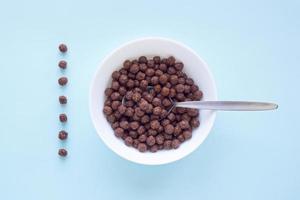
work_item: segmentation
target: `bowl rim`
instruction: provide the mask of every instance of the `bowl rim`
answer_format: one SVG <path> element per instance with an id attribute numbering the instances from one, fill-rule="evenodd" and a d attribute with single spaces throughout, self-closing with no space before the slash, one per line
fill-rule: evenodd
<path id="1" fill-rule="evenodd" d="M 93 75 L 92 79 L 90 83 L 89 92 L 89 107 L 90 117 L 97 134 L 108 148 L 120 157 L 131 162 L 144 165 L 163 165 L 175 162 L 190 155 L 193 152 L 201 145 L 208 136 L 214 124 L 216 116 L 216 112 L 214 110 L 211 115 L 211 122 L 206 135 L 202 141 L 202 142 L 193 149 L 192 149 L 187 153 L 181 156 L 179 156 L 172 160 L 164 161 L 158 163 L 154 163 L 144 162 L 128 158 L 120 154 L 109 144 L 103 139 L 97 128 L 96 121 L 93 115 L 92 101 L 93 87 L 97 79 L 100 70 L 102 65 L 107 62 L 107 60 L 117 52 L 126 46 L 134 43 L 141 42 L 147 40 L 153 40 L 169 42 L 179 46 L 185 49 L 198 58 L 203 64 L 203 66 L 207 72 L 210 79 L 211 79 L 213 91 L 214 96 L 216 101 L 218 98 L 217 93 L 217 89 L 216 85 L 215 80 L 207 64 L 193 49 L 186 45 L 173 39 L 163 37 L 153 36 L 149 36 L 147 37 L 141 37 L 136 39 L 130 40 L 118 46 L 112 50 L 101 60 L 97 66 L 96 70 Z"/>

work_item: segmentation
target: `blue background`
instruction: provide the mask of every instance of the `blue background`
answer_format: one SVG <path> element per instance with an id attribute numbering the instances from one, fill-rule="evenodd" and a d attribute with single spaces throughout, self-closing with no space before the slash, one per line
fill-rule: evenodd
<path id="1" fill-rule="evenodd" d="M 0 5 L 0 107 L 0 199 L 41 199 L 45 200 L 78 199 L 200 199 L 257 200 L 300 199 L 300 154 L 299 97 L 300 73 L 299 66 L 300 26 L 299 1 L 178 1 L 81 1 L 81 3 L 69 0 L 35 1 L 7 1 L 1 0 Z M 108 149 L 98 137 L 91 123 L 88 108 L 88 93 L 90 82 L 100 60 L 112 50 L 124 42 L 143 36 L 161 36 L 173 38 L 186 44 L 196 51 L 207 61 L 216 80 L 219 98 L 225 100 L 254 100 L 273 101 L 279 104 L 279 110 L 272 112 L 220 112 L 210 135 L 199 149 L 183 160 L 165 166 L 142 166 L 123 160 Z M 69 67 L 65 72 L 71 82 L 64 90 L 57 86 L 57 80 L 61 73 L 56 63 L 63 58 L 69 62 Z M 62 128 L 58 120 L 59 112 L 67 112 L 70 122 L 64 127 L 70 134 L 67 142 L 60 142 L 57 138 L 57 132 Z M 60 42 L 64 42 L 70 47 L 67 56 L 61 56 L 56 48 Z M 67 107 L 61 107 L 58 103 L 57 97 L 64 93 L 70 98 Z M 56 155 L 59 147 L 66 147 L 70 153 L 67 159 L 61 159 Z"/>

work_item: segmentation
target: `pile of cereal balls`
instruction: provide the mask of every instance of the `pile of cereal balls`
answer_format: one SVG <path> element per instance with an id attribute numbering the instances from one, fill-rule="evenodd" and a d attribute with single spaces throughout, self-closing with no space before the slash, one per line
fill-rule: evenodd
<path id="1" fill-rule="evenodd" d="M 106 99 L 104 105 L 103 111 L 107 119 L 114 131 L 116 137 L 123 139 L 127 146 L 136 148 L 141 152 L 156 152 L 159 150 L 164 150 L 177 149 L 184 141 L 189 140 L 192 136 L 192 130 L 200 125 L 199 118 L 199 111 L 196 109 L 178 108 L 174 108 L 168 113 L 174 101 L 180 102 L 185 101 L 201 100 L 203 94 L 199 87 L 194 83 L 193 79 L 188 77 L 183 71 L 184 65 L 182 62 L 177 62 L 173 56 L 166 58 L 161 58 L 157 55 L 151 59 L 147 59 L 144 55 L 135 60 L 128 60 L 124 61 L 123 66 L 120 70 L 112 72 L 112 80 L 110 87 L 105 90 Z"/>

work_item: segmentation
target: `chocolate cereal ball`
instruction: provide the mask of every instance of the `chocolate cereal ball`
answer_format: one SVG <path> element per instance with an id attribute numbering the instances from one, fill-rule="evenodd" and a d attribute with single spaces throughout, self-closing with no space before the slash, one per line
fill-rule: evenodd
<path id="1" fill-rule="evenodd" d="M 111 106 L 111 107 L 113 110 L 117 110 L 118 108 L 121 104 L 121 102 L 119 101 L 112 101 Z"/>
<path id="2" fill-rule="evenodd" d="M 134 121 L 130 123 L 130 128 L 133 130 L 137 130 L 139 127 L 139 123 L 140 122 Z"/>
<path id="3" fill-rule="evenodd" d="M 168 80 L 168 76 L 164 74 L 160 76 L 159 79 L 160 84 L 164 85 L 165 84 L 166 84 Z"/>
<path id="4" fill-rule="evenodd" d="M 118 91 L 122 97 L 126 94 L 127 91 L 125 87 L 124 86 L 120 86 Z"/>
<path id="5" fill-rule="evenodd" d="M 135 139 L 139 136 L 138 135 L 137 131 L 131 131 L 133 130 L 129 131 L 129 136 Z"/>
<path id="6" fill-rule="evenodd" d="M 192 132 L 190 130 L 186 130 L 183 132 L 183 136 L 185 139 L 186 140 L 190 139 L 192 136 Z"/>
<path id="7" fill-rule="evenodd" d="M 153 146 L 154 145 L 156 141 L 154 137 L 155 136 L 150 135 L 148 138 L 147 136 L 146 143 L 148 146 Z"/>
<path id="8" fill-rule="evenodd" d="M 134 88 L 135 85 L 135 81 L 131 79 L 129 79 L 126 84 L 127 88 Z"/>
<path id="9" fill-rule="evenodd" d="M 139 63 L 147 63 L 147 58 L 144 56 L 140 56 L 138 60 Z"/>
<path id="10" fill-rule="evenodd" d="M 128 80 L 128 76 L 127 76 L 123 74 L 121 74 L 119 78 L 119 82 L 121 85 L 125 85 L 126 84 Z"/>
<path id="11" fill-rule="evenodd" d="M 137 130 L 137 133 L 140 135 L 144 134 L 146 132 L 146 128 L 144 126 L 140 126 Z"/>
<path id="12" fill-rule="evenodd" d="M 158 106 L 156 107 L 162 108 L 160 107 L 161 105 L 161 100 L 159 98 L 155 97 L 154 99 L 153 97 L 152 104 L 154 106 Z"/>
<path id="13" fill-rule="evenodd" d="M 139 84 L 139 85 L 143 90 L 147 89 L 148 83 L 148 81 L 146 80 L 141 80 Z"/>
<path id="14" fill-rule="evenodd" d="M 151 145 L 150 152 L 154 153 L 158 151 L 158 145 L 153 145 L 152 147 Z"/>
<path id="15" fill-rule="evenodd" d="M 203 93 L 202 92 L 198 90 L 199 91 L 194 92 L 193 96 L 195 101 L 196 99 L 198 101 L 202 99 Z"/>
<path id="16" fill-rule="evenodd" d="M 158 93 L 161 91 L 161 85 L 158 84 L 154 86 L 154 90 L 157 94 Z"/>
<path id="17" fill-rule="evenodd" d="M 189 122 L 187 120 L 183 120 L 179 122 L 179 125 L 181 129 L 187 129 L 191 126 L 189 126 Z"/>
<path id="18" fill-rule="evenodd" d="M 133 145 L 132 146 L 137 149 L 138 147 L 139 142 L 140 143 L 138 139 L 134 139 L 133 141 Z"/>
<path id="19" fill-rule="evenodd" d="M 176 62 L 174 66 L 177 71 L 181 71 L 182 70 L 184 66 L 183 63 L 179 62 L 177 64 Z"/>
<path id="20" fill-rule="evenodd" d="M 157 130 L 159 128 L 160 124 L 158 120 L 154 120 L 150 122 L 150 125 L 152 129 Z"/>
<path id="21" fill-rule="evenodd" d="M 67 97 L 65 96 L 59 96 L 59 100 L 60 104 L 67 104 Z"/>
<path id="22" fill-rule="evenodd" d="M 68 136 L 68 133 L 65 131 L 63 130 L 59 132 L 58 137 L 60 140 L 66 140 Z"/>
<path id="23" fill-rule="evenodd" d="M 164 142 L 164 136 L 160 134 L 156 136 L 155 139 L 157 144 L 163 144 Z"/>
<path id="24" fill-rule="evenodd" d="M 124 133 L 124 129 L 123 129 L 119 127 L 120 128 L 116 128 L 115 131 L 115 135 L 118 137 L 122 137 Z"/>
<path id="25" fill-rule="evenodd" d="M 175 64 L 176 60 L 173 56 L 171 56 L 167 58 L 167 63 L 169 66 L 173 66 Z"/>
<path id="26" fill-rule="evenodd" d="M 119 124 L 120 127 L 125 130 L 129 129 L 129 122 L 127 121 L 121 121 Z"/>
<path id="27" fill-rule="evenodd" d="M 136 74 L 139 70 L 139 65 L 134 63 L 135 64 L 132 64 L 129 70 L 131 73 Z"/>
<path id="28" fill-rule="evenodd" d="M 58 155 L 62 157 L 66 157 L 68 153 L 66 149 L 59 149 L 58 154 Z"/>
<path id="29" fill-rule="evenodd" d="M 152 104 L 148 104 L 147 108 L 145 112 L 148 114 L 151 114 L 153 110 L 153 105 Z"/>
<path id="30" fill-rule="evenodd" d="M 137 92 L 135 92 L 134 94 L 133 92 L 132 99 L 133 101 L 138 102 L 139 102 L 141 98 L 141 94 Z"/>
<path id="31" fill-rule="evenodd" d="M 145 73 L 147 76 L 152 77 L 155 73 L 155 72 L 152 68 L 148 68 Z"/>
<path id="32" fill-rule="evenodd" d="M 59 85 L 63 86 L 67 84 L 68 82 L 68 78 L 66 77 L 62 77 L 58 79 L 58 81 Z"/>
<path id="33" fill-rule="evenodd" d="M 66 45 L 64 44 L 60 44 L 59 47 L 59 51 L 63 53 L 67 52 L 68 49 Z"/>
<path id="34" fill-rule="evenodd" d="M 172 142 L 172 147 L 173 149 L 177 149 L 180 145 L 180 141 L 178 139 L 174 139 Z"/>
<path id="35" fill-rule="evenodd" d="M 190 123 L 192 128 L 196 128 L 199 127 L 200 123 L 199 119 L 196 117 L 194 118 L 190 121 Z"/>
<path id="36" fill-rule="evenodd" d="M 118 80 L 121 74 L 119 71 L 114 71 L 111 76 L 114 80 Z"/>
<path id="37" fill-rule="evenodd" d="M 126 60 L 123 62 L 123 69 L 124 69 L 128 70 L 130 67 L 132 63 L 130 62 L 132 61 Z"/>
<path id="38" fill-rule="evenodd" d="M 143 134 L 139 136 L 138 139 L 140 142 L 145 142 L 147 138 L 148 137 L 144 134 Z"/>
<path id="39" fill-rule="evenodd" d="M 161 125 L 165 127 L 166 126 L 169 124 L 170 124 L 170 120 L 166 119 L 164 119 L 161 121 Z"/>
<path id="40" fill-rule="evenodd" d="M 144 143 L 139 143 L 137 147 L 137 149 L 141 152 L 146 152 L 147 150 L 147 145 Z"/>
<path id="41" fill-rule="evenodd" d="M 141 119 L 141 123 L 144 124 L 148 123 L 150 121 L 150 117 L 148 115 L 144 115 Z"/>
<path id="42" fill-rule="evenodd" d="M 173 134 L 174 132 L 174 126 L 170 124 L 166 125 L 164 129 L 167 134 Z"/>
<path id="43" fill-rule="evenodd" d="M 128 146 L 132 146 L 133 144 L 133 138 L 129 136 L 124 139 L 126 140 L 124 140 L 126 145 Z"/>
<path id="44" fill-rule="evenodd" d="M 162 72 L 166 72 L 168 67 L 167 66 L 165 63 L 161 63 L 159 66 L 159 68 Z"/>
<path id="45" fill-rule="evenodd" d="M 111 126 L 114 130 L 119 127 L 119 122 L 115 122 L 111 124 Z"/>
<path id="46" fill-rule="evenodd" d="M 172 141 L 170 140 L 165 140 L 163 145 L 164 147 L 164 149 L 168 150 L 172 148 Z"/>
<path id="47" fill-rule="evenodd" d="M 65 60 L 61 60 L 60 62 L 59 60 L 58 66 L 62 69 L 66 69 L 67 67 L 67 62 Z"/>
<path id="48" fill-rule="evenodd" d="M 180 136 L 179 134 L 177 138 L 181 143 L 185 141 L 185 139 L 182 133 Z"/>
<path id="49" fill-rule="evenodd" d="M 162 108 L 158 106 L 153 109 L 153 114 L 156 115 L 160 115 L 162 111 Z"/>
<path id="50" fill-rule="evenodd" d="M 118 108 L 118 112 L 122 115 L 126 112 L 126 107 L 124 105 L 120 105 Z"/>
<path id="51" fill-rule="evenodd" d="M 177 136 L 181 134 L 182 132 L 182 131 L 181 127 L 177 124 L 174 128 L 174 135 Z"/>
<path id="52" fill-rule="evenodd" d="M 113 89 L 109 88 L 106 88 L 105 90 L 105 94 L 108 98 L 113 92 Z"/>
<path id="53" fill-rule="evenodd" d="M 113 111 L 111 107 L 109 106 L 104 106 L 103 111 L 105 115 L 108 115 L 112 114 Z"/>
<path id="54" fill-rule="evenodd" d="M 120 86 L 119 82 L 115 81 L 113 81 L 111 85 L 111 88 L 115 90 L 118 90 Z"/>
<path id="55" fill-rule="evenodd" d="M 153 59 L 155 64 L 160 64 L 160 62 L 161 58 L 158 56 L 154 56 Z"/>
<path id="56" fill-rule="evenodd" d="M 163 87 L 161 90 L 161 94 L 164 96 L 168 96 L 169 95 L 170 89 L 166 87 Z"/>
<path id="57" fill-rule="evenodd" d="M 67 122 L 67 115 L 63 113 L 59 115 L 59 118 L 60 122 L 64 123 Z"/>

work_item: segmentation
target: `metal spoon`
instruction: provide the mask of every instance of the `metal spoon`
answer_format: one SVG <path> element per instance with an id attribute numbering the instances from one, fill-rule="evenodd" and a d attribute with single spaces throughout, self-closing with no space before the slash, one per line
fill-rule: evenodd
<path id="1" fill-rule="evenodd" d="M 173 102 L 174 107 L 194 108 L 202 110 L 212 110 L 233 111 L 256 111 L 273 110 L 278 108 L 278 105 L 273 103 L 261 102 L 238 101 L 195 101 L 177 102 Z"/>
<path id="2" fill-rule="evenodd" d="M 172 105 L 168 110 L 166 115 L 168 115 L 175 107 L 192 108 L 203 110 L 209 110 L 230 111 L 256 111 L 273 110 L 278 108 L 278 105 L 273 103 L 261 102 L 238 101 L 192 101 L 180 102 L 176 102 L 171 98 L 169 98 L 172 103 Z"/>

